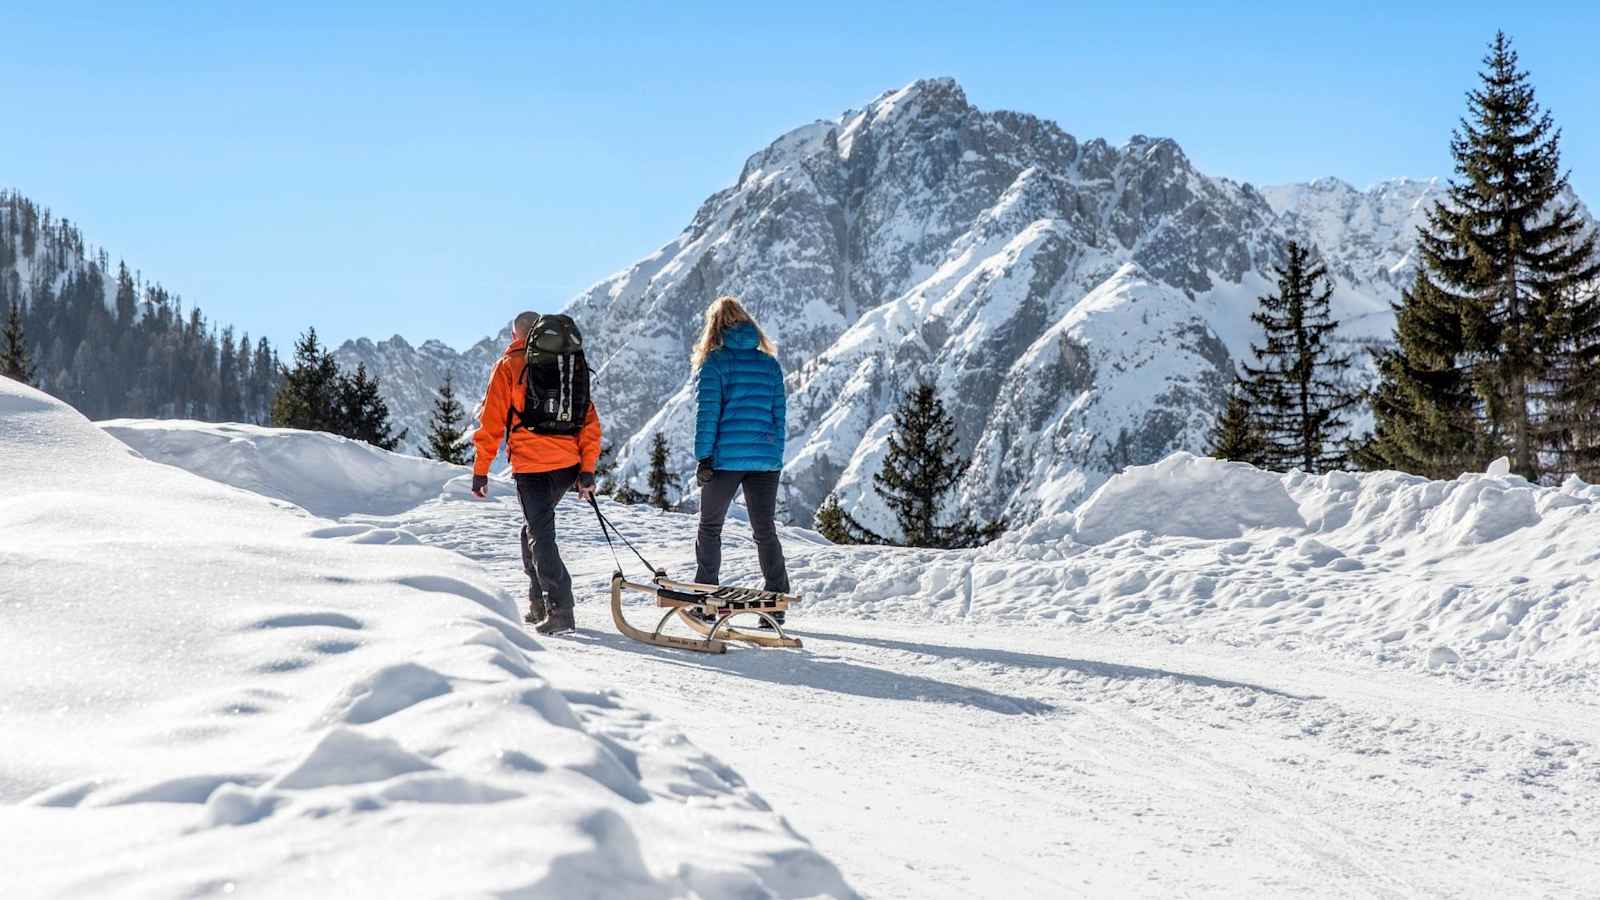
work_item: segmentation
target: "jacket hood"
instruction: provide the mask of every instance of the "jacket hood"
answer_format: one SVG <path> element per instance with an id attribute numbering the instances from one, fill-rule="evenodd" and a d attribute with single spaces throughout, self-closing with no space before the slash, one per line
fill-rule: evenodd
<path id="1" fill-rule="evenodd" d="M 526 346 L 526 339 L 518 339 L 512 341 L 503 352 L 503 355 L 508 356 L 516 354 L 522 354 Z"/>
<path id="2" fill-rule="evenodd" d="M 760 340 L 758 331 L 754 325 L 748 322 L 740 322 L 726 329 L 723 336 L 723 345 L 732 349 L 754 349 L 759 346 Z"/>

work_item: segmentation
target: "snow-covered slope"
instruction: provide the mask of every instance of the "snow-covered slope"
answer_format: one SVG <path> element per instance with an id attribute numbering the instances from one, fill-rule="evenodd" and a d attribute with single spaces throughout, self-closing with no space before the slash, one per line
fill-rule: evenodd
<path id="1" fill-rule="evenodd" d="M 402 511 L 447 491 L 455 496 L 466 496 L 471 476 L 465 468 L 382 450 L 365 443 L 325 433 L 237 424 L 208 423 L 180 420 L 117 419 L 96 424 L 152 461 L 168 464 L 241 489 L 291 502 L 318 516 L 335 518 L 357 512 L 384 514 Z"/>
<path id="2" fill-rule="evenodd" d="M 273 501 L 147 461 L 49 396 L 0 378 L 0 669 L 0 830 L 6 848 L 0 895 L 253 896 L 367 895 L 700 896 L 721 897 L 851 895 L 838 873 L 724 766 L 596 680 L 561 665 L 518 627 L 514 603 L 474 562 L 418 544 L 406 531 L 317 521 Z M 210 436 L 181 427 L 175 434 L 216 450 Z"/>
<path id="3" fill-rule="evenodd" d="M 1393 180 L 1362 193 L 1332 179 L 1264 191 L 1197 171 L 1173 140 L 1136 136 L 1123 144 L 1079 140 L 1052 123 L 1022 113 L 979 111 L 951 79 L 918 81 L 835 118 L 799 127 L 748 159 L 735 184 L 707 199 L 685 230 L 655 253 L 578 296 L 568 307 L 589 336 L 598 398 L 623 478 L 642 479 L 652 435 L 666 433 L 678 472 L 692 471 L 689 351 L 707 301 L 724 292 L 742 297 L 777 341 L 792 389 L 783 514 L 802 524 L 830 491 L 859 519 L 882 530 L 892 528 L 869 487 L 881 461 L 891 406 L 918 379 L 934 382 L 956 418 L 961 452 L 976 457 L 952 514 L 1024 522 L 1071 506 L 1123 465 L 1154 463 L 1175 450 L 1199 450 L 1234 368 L 1257 336 L 1249 316 L 1288 237 L 1318 243 L 1337 282 L 1335 304 L 1349 339 L 1382 339 L 1390 333 L 1390 304 L 1409 275 L 1408 238 L 1437 189 L 1432 182 Z M 409 363 L 396 359 L 379 373 L 404 382 Z M 394 396 L 410 397 L 415 387 L 396 383 Z"/>

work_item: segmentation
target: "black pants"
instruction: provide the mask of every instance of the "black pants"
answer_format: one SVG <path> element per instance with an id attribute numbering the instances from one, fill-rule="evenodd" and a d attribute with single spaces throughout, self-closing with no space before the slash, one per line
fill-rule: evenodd
<path id="1" fill-rule="evenodd" d="M 696 583 L 720 585 L 721 539 L 727 511 L 742 485 L 766 590 L 787 593 L 790 589 L 785 560 L 774 522 L 780 471 L 720 471 L 714 472 L 713 479 L 702 488 L 699 527 L 695 548 L 697 564 Z"/>
<path id="2" fill-rule="evenodd" d="M 560 556 L 556 542 L 555 507 L 564 494 L 572 490 L 580 469 L 574 466 L 565 469 L 536 473 L 516 473 L 515 478 L 519 499 L 526 523 L 522 528 L 521 541 L 524 567 L 532 582 L 532 592 L 544 597 L 551 609 L 571 610 L 574 604 L 571 577 Z"/>

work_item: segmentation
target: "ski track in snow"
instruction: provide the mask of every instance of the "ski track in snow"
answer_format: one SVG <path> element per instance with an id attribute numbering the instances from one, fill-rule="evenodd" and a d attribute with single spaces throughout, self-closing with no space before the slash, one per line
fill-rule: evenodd
<path id="1" fill-rule="evenodd" d="M 881 607 L 882 619 L 798 608 L 790 622 L 807 644 L 801 652 L 733 648 L 721 658 L 655 648 L 618 636 L 609 619 L 607 584 L 613 564 L 587 507 L 567 501 L 557 514 L 564 556 L 574 575 L 580 634 L 546 643 L 560 659 L 650 707 L 708 752 L 729 761 L 869 897 L 1058 896 L 1108 892 L 1157 896 L 1244 893 L 1382 896 L 1581 894 L 1600 879 L 1600 721 L 1592 695 L 1574 689 L 1534 691 L 1512 680 L 1488 685 L 1381 666 L 1315 644 L 1238 646 L 1146 626 L 1082 628 L 1051 621 L 1026 625 L 972 621 L 966 612 L 1000 602 L 1002 586 L 971 585 L 960 618 L 920 622 L 915 602 Z M 507 485 L 496 481 L 497 496 L 482 504 L 443 497 L 396 516 L 348 518 L 397 530 L 480 561 L 514 597 L 526 592 L 514 539 L 519 515 Z M 607 512 L 651 560 L 682 576 L 692 571 L 693 518 L 612 504 Z M 837 551 L 789 531 L 785 541 L 797 587 L 815 586 L 831 576 L 809 566 Z M 725 581 L 750 584 L 757 567 L 747 527 L 730 521 Z M 629 618 L 652 625 L 654 607 L 634 605 Z M 876 564 L 916 566 L 918 557 L 885 555 Z"/>

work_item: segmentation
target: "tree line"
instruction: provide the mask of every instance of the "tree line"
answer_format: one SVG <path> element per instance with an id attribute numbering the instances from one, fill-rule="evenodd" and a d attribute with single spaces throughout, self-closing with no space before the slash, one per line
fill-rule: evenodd
<path id="1" fill-rule="evenodd" d="M 74 406 L 91 419 L 119 417 L 187 418 L 216 421 L 265 422 L 281 376 L 278 356 L 267 338 L 255 340 L 209 322 L 197 305 L 185 311 L 183 300 L 158 284 L 145 283 L 122 262 L 113 273 L 105 251 L 88 252 L 79 228 L 13 191 L 0 192 L 0 307 L 6 318 L 4 369 L 9 376 L 28 382 Z"/>
<path id="2" fill-rule="evenodd" d="M 1499 32 L 1491 43 L 1476 87 L 1467 93 L 1467 113 L 1450 139 L 1455 175 L 1417 235 L 1418 271 L 1395 307 L 1395 341 L 1377 355 L 1378 384 L 1365 394 L 1374 415 L 1374 429 L 1360 440 L 1335 443 L 1343 412 L 1357 400 L 1341 381 L 1351 358 L 1330 352 L 1326 274 L 1302 248 L 1290 247 L 1276 294 L 1264 299 L 1256 319 L 1267 333 L 1266 345 L 1254 348 L 1263 367 L 1246 367 L 1213 436 L 1212 454 L 1274 468 L 1294 466 L 1316 473 L 1349 462 L 1366 469 L 1392 469 L 1435 478 L 1452 478 L 1507 456 L 1512 472 L 1535 482 L 1553 483 L 1573 473 L 1591 482 L 1600 476 L 1600 266 L 1595 236 L 1569 201 L 1568 175 L 1560 166 L 1560 135 L 1505 34 Z"/>

